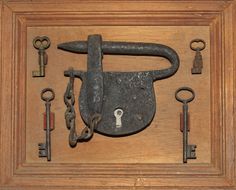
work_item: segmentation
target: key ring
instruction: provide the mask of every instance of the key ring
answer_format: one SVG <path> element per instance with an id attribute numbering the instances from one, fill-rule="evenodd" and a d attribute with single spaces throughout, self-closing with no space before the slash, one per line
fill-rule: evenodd
<path id="1" fill-rule="evenodd" d="M 177 89 L 175 93 L 175 97 L 177 101 L 178 99 L 178 101 L 186 104 L 186 103 L 190 102 L 195 98 L 195 94 L 193 90 L 189 87 L 182 87 L 178 89 Z M 178 93 L 182 91 L 186 91 L 190 92 L 192 96 L 190 98 L 184 99 L 179 97 L 178 94 Z"/>
<path id="2" fill-rule="evenodd" d="M 38 36 L 34 38 L 33 42 L 33 46 L 37 49 L 47 49 L 50 45 L 51 44 L 50 39 L 46 36 Z"/>
<path id="3" fill-rule="evenodd" d="M 42 90 L 41 95 L 41 99 L 47 102 L 48 102 L 52 101 L 55 97 L 55 95 L 54 91 L 50 88 L 46 88 Z M 51 95 L 46 96 L 46 92 L 50 92 Z"/>
<path id="4" fill-rule="evenodd" d="M 200 39 L 193 39 L 190 43 L 190 48 L 194 51 L 200 51 L 204 50 L 206 46 L 206 42 L 204 40 Z M 203 45 L 202 46 L 194 47 L 193 46 L 194 43 L 198 43 Z"/>

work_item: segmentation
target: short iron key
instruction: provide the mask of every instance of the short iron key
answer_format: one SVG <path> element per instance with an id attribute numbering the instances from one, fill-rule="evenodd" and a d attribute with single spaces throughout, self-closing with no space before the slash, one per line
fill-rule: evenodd
<path id="1" fill-rule="evenodd" d="M 187 87 L 182 87 L 178 89 L 177 88 L 175 95 L 176 100 L 177 100 L 182 103 L 183 103 L 183 163 L 187 163 L 187 159 L 196 159 L 196 150 L 195 150 L 197 146 L 196 145 L 192 145 L 188 144 L 188 133 L 189 129 L 188 124 L 189 124 L 188 119 L 188 103 L 192 101 L 195 97 L 195 93 L 194 92 L 191 88 Z M 187 91 L 191 93 L 191 97 L 185 99 L 178 96 L 178 93 L 182 91 Z"/>
<path id="2" fill-rule="evenodd" d="M 32 71 L 32 76 L 35 77 L 44 77 L 45 75 L 45 69 L 47 62 L 48 58 L 47 54 L 45 50 L 48 49 L 51 43 L 49 38 L 46 36 L 38 36 L 34 38 L 33 42 L 33 46 L 37 49 L 38 49 L 38 53 L 39 59 L 38 57 L 39 70 Z"/>
<path id="3" fill-rule="evenodd" d="M 206 46 L 206 42 L 204 40 L 200 39 L 195 39 L 190 42 L 190 48 L 194 51 L 196 52 L 195 57 L 193 62 L 193 66 L 191 70 L 192 74 L 201 74 L 202 72 L 203 64 L 203 60 L 202 56 L 201 51 L 205 49 Z M 194 44 L 198 44 L 199 42 L 201 46 L 199 46 L 195 47 Z"/>
<path id="4" fill-rule="evenodd" d="M 45 100 L 46 114 L 46 142 L 44 143 L 40 143 L 38 144 L 39 148 L 39 157 L 47 157 L 47 161 L 51 161 L 51 139 L 50 132 L 53 128 L 53 124 L 51 116 L 52 116 L 52 114 L 50 110 L 51 105 L 51 101 L 55 98 L 55 94 L 53 90 L 50 88 L 46 88 L 42 90 L 41 94 L 41 98 L 44 102 Z M 48 95 L 47 97 L 46 93 L 50 93 L 49 97 Z"/>

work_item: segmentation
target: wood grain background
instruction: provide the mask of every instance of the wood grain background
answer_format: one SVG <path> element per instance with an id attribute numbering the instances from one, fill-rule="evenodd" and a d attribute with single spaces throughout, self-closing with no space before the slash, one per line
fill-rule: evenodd
<path id="1" fill-rule="evenodd" d="M 189 104 L 190 108 L 191 122 L 191 131 L 189 137 L 189 142 L 198 145 L 196 150 L 197 156 L 197 160 L 189 160 L 189 163 L 210 163 L 211 151 L 210 139 L 211 135 L 210 114 L 210 54 L 209 27 L 205 26 L 154 26 L 150 27 L 140 26 L 83 26 L 79 27 L 30 27 L 27 31 L 27 94 L 26 98 L 27 102 L 26 129 L 26 161 L 32 163 L 39 163 L 47 161 L 38 157 L 37 143 L 45 140 L 45 133 L 42 129 L 43 122 L 42 115 L 45 109 L 43 101 L 40 98 L 40 93 L 43 88 L 50 87 L 54 89 L 56 94 L 56 98 L 52 103 L 52 109 L 56 115 L 55 129 L 52 133 L 52 162 L 59 163 L 182 163 L 182 134 L 179 129 L 179 114 L 182 110 L 182 104 L 176 101 L 174 94 L 177 88 L 184 86 L 188 86 L 194 89 L 196 96 L 195 100 Z M 63 95 L 67 85 L 68 79 L 63 76 L 63 71 L 73 66 L 76 70 L 86 70 L 86 66 L 87 62 L 86 55 L 75 54 L 62 51 L 57 49 L 57 44 L 64 42 L 78 40 L 87 40 L 88 34 L 102 34 L 103 40 L 110 41 L 151 42 L 165 44 L 175 49 L 179 55 L 180 59 L 180 67 L 177 73 L 168 79 L 160 80 L 154 83 L 156 98 L 156 103 L 157 111 L 154 120 L 148 128 L 138 134 L 131 136 L 119 138 L 106 137 L 96 133 L 90 142 L 78 144 L 76 148 L 69 147 L 68 142 L 68 136 L 69 132 L 66 127 L 64 117 L 65 107 L 63 99 Z M 103 61 L 104 71 L 137 71 L 158 69 L 168 67 L 169 65 L 166 59 L 159 57 L 153 57 L 117 56 L 105 55 Z M 51 40 L 51 47 L 47 50 L 48 56 L 48 64 L 46 68 L 46 78 L 32 78 L 32 70 L 38 69 L 38 55 L 36 50 L 32 45 L 33 38 L 39 35 L 47 35 Z M 204 64 L 203 73 L 200 75 L 191 75 L 191 69 L 195 53 L 189 47 L 189 42 L 195 38 L 200 38 L 205 40 L 207 44 L 206 49 L 202 51 Z M 76 124 L 79 132 L 84 126 L 77 108 L 77 119 Z M 81 83 L 77 78 L 75 88 L 78 96 Z M 78 99 L 76 99 L 76 107 L 78 103 Z"/>

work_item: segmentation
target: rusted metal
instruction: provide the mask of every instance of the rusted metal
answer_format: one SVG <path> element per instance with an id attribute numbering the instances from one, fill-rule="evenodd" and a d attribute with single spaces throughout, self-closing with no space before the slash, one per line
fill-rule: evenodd
<path id="1" fill-rule="evenodd" d="M 50 130 L 53 130 L 55 126 L 55 113 L 51 112 L 50 113 Z M 47 126 L 47 116 L 46 111 L 44 114 L 43 112 L 44 122 L 44 130 L 46 130 Z"/>
<path id="2" fill-rule="evenodd" d="M 39 70 L 33 71 L 32 74 L 33 77 L 44 77 L 45 75 L 45 69 L 48 59 L 48 58 L 47 54 L 45 50 L 48 49 L 51 43 L 49 38 L 46 36 L 36 36 L 33 41 L 33 45 L 38 51 L 39 59 L 38 57 Z"/>
<path id="3" fill-rule="evenodd" d="M 194 51 L 196 52 L 195 57 L 193 61 L 193 66 L 191 70 L 192 74 L 200 74 L 202 73 L 203 65 L 203 60 L 202 56 L 201 51 L 205 49 L 206 45 L 205 41 L 201 39 L 195 39 L 190 42 L 190 48 Z M 200 44 L 200 46 L 195 47 L 194 44 Z"/>
<path id="4" fill-rule="evenodd" d="M 180 131 L 183 132 L 184 126 L 184 118 L 183 113 L 180 113 Z M 189 112 L 187 115 L 188 119 L 187 117 L 188 124 L 187 122 L 188 133 L 190 130 L 190 115 Z"/>
<path id="5" fill-rule="evenodd" d="M 39 157 L 47 157 L 47 161 L 51 161 L 51 135 L 50 133 L 53 128 L 51 125 L 53 124 L 51 119 L 51 113 L 50 109 L 51 105 L 51 101 L 55 98 L 55 94 L 53 90 L 50 88 L 46 88 L 42 90 L 41 94 L 41 98 L 44 102 L 45 100 L 46 114 L 46 129 L 44 128 L 46 131 L 46 139 L 45 143 L 40 143 L 38 144 L 39 152 Z"/>
<path id="6" fill-rule="evenodd" d="M 99 133 L 109 136 L 124 136 L 136 133 L 147 127 L 151 122 L 155 114 L 156 108 L 155 96 L 153 86 L 154 81 L 166 78 L 172 76 L 178 70 L 179 64 L 179 58 L 176 52 L 171 48 L 162 44 L 146 43 L 116 42 L 102 41 L 101 35 L 88 35 L 88 41 L 77 41 L 64 43 L 58 45 L 58 48 L 64 50 L 76 53 L 88 53 L 87 71 L 79 71 L 71 69 L 65 71 L 64 75 L 70 78 L 64 98 L 67 107 L 66 116 L 67 126 L 71 131 L 71 139 L 74 139 L 72 147 L 74 146 L 79 138 L 76 134 L 74 124 L 75 113 L 74 106 L 74 78 L 80 78 L 82 81 L 79 100 L 79 109 L 84 122 L 90 129 L 91 119 L 95 115 L 100 119 L 99 123 L 97 120 L 94 130 Z M 134 55 L 159 56 L 167 58 L 171 64 L 169 68 L 157 70 L 134 72 L 103 72 L 102 67 L 102 60 L 103 54 L 126 55 Z M 115 110 L 122 110 L 120 121 L 117 120 L 118 116 L 115 116 Z"/>
<path id="7" fill-rule="evenodd" d="M 178 89 L 177 89 L 175 93 L 175 96 L 176 100 L 182 103 L 183 103 L 182 109 L 183 119 L 183 163 L 187 163 L 187 160 L 190 159 L 196 159 L 196 150 L 197 146 L 195 145 L 188 144 L 188 135 L 189 129 L 188 125 L 189 123 L 188 118 L 189 120 L 188 113 L 188 103 L 192 101 L 195 97 L 195 93 L 194 92 L 191 88 L 187 87 L 182 87 Z M 188 98 L 181 98 L 179 95 L 179 93 L 182 91 L 186 91 L 191 93 L 191 96 Z"/>

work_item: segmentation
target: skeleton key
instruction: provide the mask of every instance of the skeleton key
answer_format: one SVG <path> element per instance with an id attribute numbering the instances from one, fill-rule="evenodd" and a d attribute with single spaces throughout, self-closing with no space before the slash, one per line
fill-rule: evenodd
<path id="1" fill-rule="evenodd" d="M 34 38 L 33 42 L 33 46 L 37 49 L 38 49 L 39 61 L 39 70 L 35 71 L 32 72 L 32 76 L 35 77 L 44 77 L 45 75 L 45 66 L 47 63 L 47 59 L 48 59 L 47 55 L 45 51 L 48 47 L 49 49 L 50 43 L 51 43 L 49 38 L 46 36 L 41 36 L 43 37 L 38 36 Z"/>
<path id="2" fill-rule="evenodd" d="M 123 114 L 123 110 L 121 109 L 117 109 L 114 111 L 114 115 L 116 118 L 116 128 L 118 128 L 122 127 L 122 123 L 121 118 Z"/>
<path id="3" fill-rule="evenodd" d="M 196 51 L 195 57 L 193 62 L 193 66 L 191 70 L 192 74 L 201 74 L 202 72 L 203 65 L 203 61 L 201 53 L 201 51 L 205 49 L 206 45 L 205 41 L 201 39 L 195 39 L 190 42 L 190 48 L 194 51 Z M 198 44 L 199 43 L 203 45 L 201 46 L 194 46 L 194 44 Z"/>
<path id="4" fill-rule="evenodd" d="M 195 97 L 195 93 L 194 92 L 191 88 L 187 87 L 182 87 L 178 89 L 177 89 L 175 93 L 175 97 L 178 101 L 183 103 L 183 163 L 187 163 L 187 159 L 196 159 L 196 154 L 195 150 L 197 146 L 196 145 L 192 145 L 188 144 L 188 133 L 189 129 L 188 124 L 189 124 L 188 119 L 188 103 L 192 101 Z M 191 97 L 184 99 L 186 98 L 180 98 L 182 97 L 178 96 L 179 92 L 181 92 L 182 91 L 187 91 L 191 93 Z"/>
<path id="5" fill-rule="evenodd" d="M 53 130 L 53 125 L 52 116 L 54 120 L 54 117 L 50 110 L 51 105 L 51 101 L 55 98 L 55 94 L 53 90 L 50 88 L 46 88 L 42 90 L 41 94 L 41 98 L 44 102 L 45 100 L 46 114 L 46 143 L 40 143 L 38 144 L 39 148 L 39 157 L 47 157 L 47 161 L 51 161 L 51 140 L 50 131 Z M 50 93 L 50 95 L 46 95 L 46 93 Z"/>

